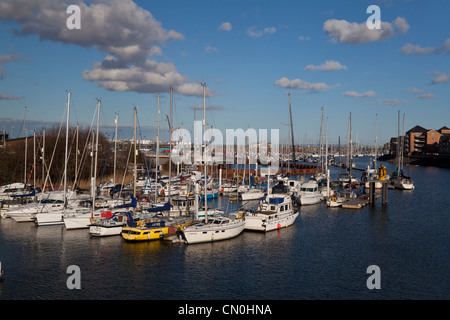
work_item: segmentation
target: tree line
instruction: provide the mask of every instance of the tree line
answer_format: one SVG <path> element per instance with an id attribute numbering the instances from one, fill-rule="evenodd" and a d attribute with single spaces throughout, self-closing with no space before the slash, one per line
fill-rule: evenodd
<path id="1" fill-rule="evenodd" d="M 50 128 L 40 130 L 35 136 L 7 141 L 6 146 L 0 149 L 0 185 L 18 182 L 26 182 L 30 185 L 34 185 L 34 180 L 36 176 L 36 186 L 41 187 L 46 183 L 46 190 L 62 188 L 64 179 L 66 139 L 66 130 L 55 126 Z M 67 183 L 70 188 L 76 185 L 84 188 L 89 187 L 94 166 L 97 134 L 88 128 L 70 127 L 68 141 Z M 96 183 L 104 182 L 113 177 L 114 169 L 114 141 L 108 139 L 104 133 L 98 132 L 98 146 Z M 129 159 L 133 145 L 128 143 L 117 143 L 116 164 L 116 182 L 121 183 L 128 163 L 132 164 L 133 158 Z M 139 161 L 144 162 L 143 154 L 139 153 Z M 44 157 L 44 164 L 41 157 Z"/>

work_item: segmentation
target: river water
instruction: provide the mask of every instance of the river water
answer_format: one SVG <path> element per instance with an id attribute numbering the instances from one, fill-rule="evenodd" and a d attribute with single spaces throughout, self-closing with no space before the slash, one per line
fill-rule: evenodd
<path id="1" fill-rule="evenodd" d="M 66 231 L 64 226 L 37 227 L 32 223 L 17 223 L 11 219 L 0 219 L 0 260 L 6 272 L 0 280 L 0 300 L 70 300 L 74 299 L 179 300 L 283 300 L 333 299 L 396 300 L 405 299 L 448 300 L 450 296 L 450 201 L 449 193 L 450 169 L 412 166 L 405 169 L 415 182 L 415 191 L 388 190 L 388 204 L 383 206 L 380 198 L 376 203 L 357 210 L 327 207 L 323 204 L 299 207 L 300 215 L 291 227 L 265 234 L 245 231 L 237 238 L 221 242 L 191 245 L 162 241 L 127 243 L 121 237 L 91 238 L 87 229 Z M 71 274 L 67 268 L 73 264 L 80 268 L 80 289 L 68 289 L 67 281 Z M 379 266 L 380 289 L 369 289 L 367 268 L 373 265 Z M 231 209 L 239 205 L 221 197 L 207 205 Z M 367 159 L 357 157 L 354 161 L 358 167 L 367 166 Z M 390 172 L 394 167 L 389 163 L 384 163 Z M 332 174 L 337 176 L 338 169 L 334 168 Z"/>

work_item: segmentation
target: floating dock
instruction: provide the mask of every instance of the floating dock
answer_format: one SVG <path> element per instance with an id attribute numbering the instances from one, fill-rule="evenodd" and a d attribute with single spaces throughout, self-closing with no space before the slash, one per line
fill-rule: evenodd
<path id="1" fill-rule="evenodd" d="M 342 204 L 342 208 L 351 209 L 359 209 L 365 206 L 369 203 L 369 199 L 363 198 L 357 198 L 348 201 Z"/>

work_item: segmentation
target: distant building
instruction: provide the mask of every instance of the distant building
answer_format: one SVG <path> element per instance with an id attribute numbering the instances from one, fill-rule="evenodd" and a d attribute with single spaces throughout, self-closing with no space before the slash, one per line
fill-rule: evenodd
<path id="1" fill-rule="evenodd" d="M 440 153 L 444 150 L 446 150 L 447 138 L 443 139 L 442 138 L 450 135 L 450 129 L 445 126 L 438 130 L 430 129 L 426 129 L 418 125 L 417 125 L 405 133 L 403 140 L 404 155 L 410 156 L 414 154 L 433 154 Z M 396 154 L 397 142 L 397 138 L 392 138 L 391 143 L 390 154 Z"/>

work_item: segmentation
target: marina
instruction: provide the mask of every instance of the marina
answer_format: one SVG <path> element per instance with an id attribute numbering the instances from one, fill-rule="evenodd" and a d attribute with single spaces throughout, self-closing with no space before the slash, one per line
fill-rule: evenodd
<path id="1" fill-rule="evenodd" d="M 129 242 L 118 235 L 105 237 L 91 236 L 88 229 L 67 230 L 64 225 L 38 226 L 29 222 L 17 222 L 10 218 L 1 218 L 0 225 L 1 261 L 5 272 L 0 283 L 0 299 L 139 299 L 144 297 L 154 299 L 354 299 L 448 299 L 450 294 L 446 271 L 450 268 L 447 208 L 450 204 L 444 187 L 450 176 L 450 172 L 445 169 L 415 166 L 410 168 L 416 184 L 415 191 L 389 190 L 389 201 L 383 205 L 380 198 L 371 204 L 367 201 L 358 210 L 326 207 L 325 201 L 315 205 L 296 206 L 297 217 L 292 225 L 265 232 L 244 230 L 238 236 L 222 241 L 187 245 L 175 232 L 151 241 Z M 374 264 L 379 265 L 382 273 L 382 288 L 375 292 L 367 289 L 365 268 Z M 65 287 L 67 267 L 73 264 L 80 266 L 82 274 L 82 289 L 77 291 L 69 290 Z M 243 205 L 242 201 L 231 202 L 229 196 L 222 195 L 208 201 L 208 208 L 220 208 L 237 213 Z M 245 207 L 257 213 L 259 201 L 247 203 Z M 154 298 L 151 287 L 165 288 Z M 120 278 L 106 277 L 104 266 L 109 274 L 122 274 Z M 419 192 L 430 200 L 425 203 L 417 196 Z M 337 179 L 338 169 L 332 169 L 331 177 Z M 207 278 L 197 276 L 205 271 L 209 274 Z M 391 163 L 385 163 L 388 169 L 395 169 Z M 366 162 L 368 158 L 360 158 L 356 161 Z M 29 281 L 19 280 L 26 277 L 33 279 Z M 206 281 L 213 276 L 214 282 Z M 273 274 L 269 279 L 264 274 Z M 26 258 L 31 264 L 22 262 Z M 199 280 L 203 289 L 197 285 Z"/>
<path id="2" fill-rule="evenodd" d="M 79 0 L 72 4 L 57 0 L 0 0 L 0 211 L 0 301 L 73 301 L 136 300 L 137 304 L 117 303 L 110 311 L 157 310 L 164 317 L 177 318 L 182 315 L 206 316 L 271 315 L 281 318 L 290 303 L 296 315 L 304 315 L 301 300 L 450 300 L 450 188 L 450 93 L 448 17 L 449 2 L 429 3 L 423 0 L 379 1 L 375 4 L 331 1 L 215 1 L 211 2 L 193 1 Z"/>

